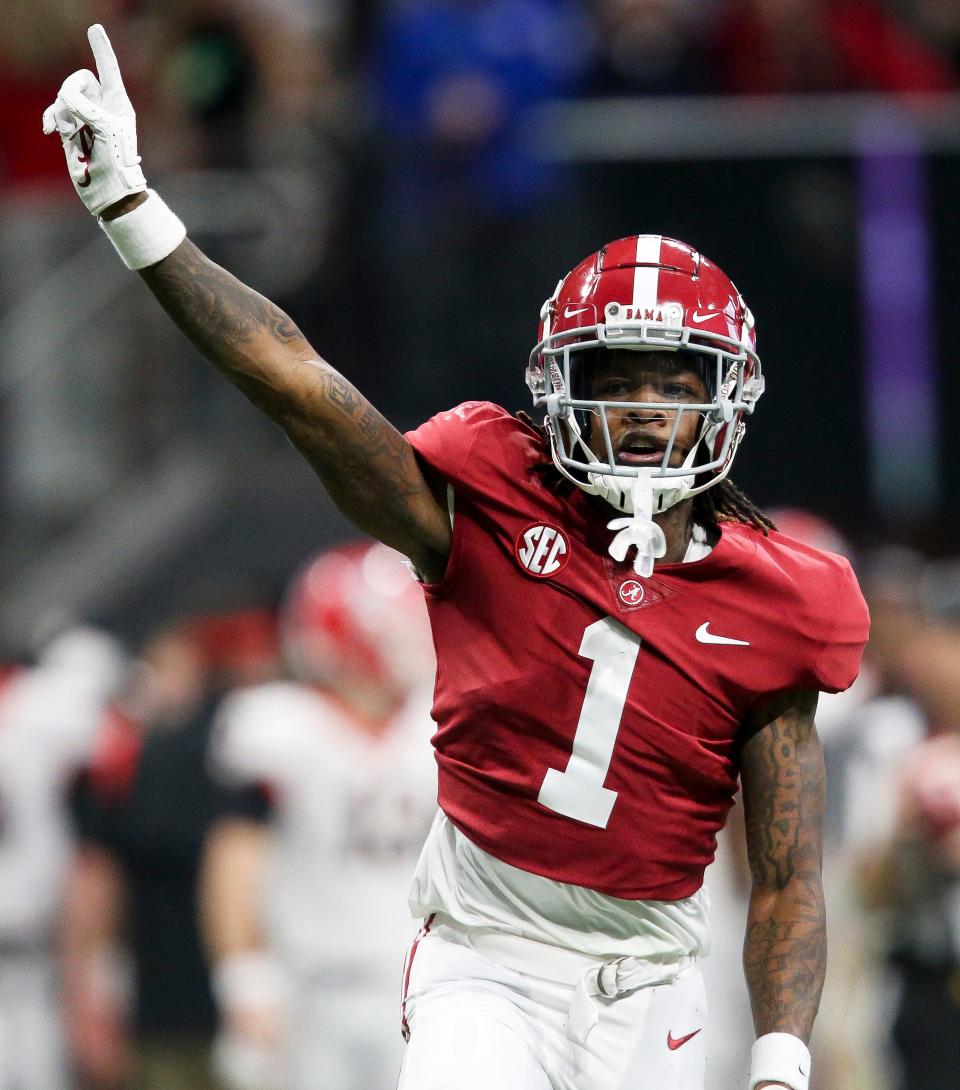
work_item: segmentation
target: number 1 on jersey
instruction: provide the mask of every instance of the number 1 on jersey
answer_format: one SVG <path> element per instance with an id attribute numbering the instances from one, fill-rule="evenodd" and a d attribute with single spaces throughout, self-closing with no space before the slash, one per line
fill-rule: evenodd
<path id="1" fill-rule="evenodd" d="M 548 768 L 537 800 L 550 810 L 600 828 L 606 828 L 618 793 L 603 786 L 609 769 L 630 684 L 641 645 L 639 637 L 609 617 L 591 624 L 584 631 L 579 654 L 593 663 L 573 741 L 571 756 L 565 771 Z"/>

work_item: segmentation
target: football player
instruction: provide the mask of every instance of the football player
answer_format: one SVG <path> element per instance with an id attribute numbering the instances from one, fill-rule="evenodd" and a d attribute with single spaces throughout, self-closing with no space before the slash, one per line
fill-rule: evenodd
<path id="1" fill-rule="evenodd" d="M 849 564 L 783 537 L 725 478 L 763 386 L 751 314 L 727 275 L 693 248 L 658 235 L 641 235 L 611 243 L 579 264 L 546 302 L 526 378 L 546 417 L 545 430 L 485 402 L 460 405 L 404 437 L 313 349 L 287 315 L 209 260 L 185 236 L 185 227 L 144 180 L 137 152 L 134 114 L 105 32 L 97 25 L 89 33 L 99 71 L 69 75 L 45 117 L 47 131 L 60 133 L 75 189 L 117 249 L 201 352 L 288 433 L 336 501 L 360 528 L 410 557 L 425 585 L 438 662 L 434 709 L 440 809 L 417 868 L 410 901 L 425 922 L 405 967 L 403 1090 L 646 1090 L 703 1086 L 705 1005 L 697 960 L 709 947 L 703 872 L 741 777 L 752 879 L 744 958 L 756 1029 L 748 1086 L 808 1090 L 810 1035 L 825 971 L 825 927 L 820 867 L 823 767 L 814 721 L 818 691 L 844 690 L 855 678 L 869 622 Z"/>
<path id="2" fill-rule="evenodd" d="M 242 689 L 224 701 L 211 744 L 215 772 L 233 786 L 262 789 L 268 800 L 269 825 L 246 816 L 221 818 L 210 834 L 202 884 L 207 937 L 215 961 L 214 984 L 224 1028 L 218 1052 L 225 1081 L 241 1090 L 367 1090 L 394 1084 L 403 1046 L 394 1017 L 399 955 L 416 932 L 405 899 L 409 877 L 436 810 L 436 770 L 427 741 L 433 731 L 429 705 L 436 665 L 422 592 L 397 553 L 378 543 L 348 546 L 320 554 L 295 579 L 281 614 L 281 635 L 294 680 Z"/>
<path id="3" fill-rule="evenodd" d="M 33 669 L 15 669 L 0 675 L 0 1090 L 15 1090 L 26 1086 L 65 1090 L 71 1085 L 61 1005 L 58 938 L 67 890 L 67 877 L 75 842 L 70 834 L 67 801 L 71 779 L 89 760 L 105 708 L 125 683 L 127 666 L 122 648 L 105 632 L 78 626 L 62 632 L 45 647 Z"/>

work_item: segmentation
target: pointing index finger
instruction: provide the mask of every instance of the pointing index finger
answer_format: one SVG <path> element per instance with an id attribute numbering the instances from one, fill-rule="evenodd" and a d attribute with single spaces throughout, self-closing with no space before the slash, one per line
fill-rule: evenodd
<path id="1" fill-rule="evenodd" d="M 105 92 L 111 90 L 123 90 L 123 84 L 118 62 L 112 46 L 104 28 L 99 24 L 95 24 L 88 28 L 88 38 L 96 63 L 101 86 Z"/>

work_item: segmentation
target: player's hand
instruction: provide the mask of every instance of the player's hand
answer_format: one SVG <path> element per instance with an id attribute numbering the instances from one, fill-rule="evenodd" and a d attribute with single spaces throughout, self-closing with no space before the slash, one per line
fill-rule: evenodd
<path id="1" fill-rule="evenodd" d="M 58 132 L 62 141 L 70 175 L 78 194 L 90 212 L 96 216 L 125 197 L 146 191 L 147 187 L 137 151 L 136 120 L 134 109 L 124 87 L 115 53 L 103 27 L 97 23 L 88 29 L 88 39 L 94 55 L 98 76 L 86 69 L 74 72 L 65 80 L 55 101 L 43 114 L 44 133 Z"/>

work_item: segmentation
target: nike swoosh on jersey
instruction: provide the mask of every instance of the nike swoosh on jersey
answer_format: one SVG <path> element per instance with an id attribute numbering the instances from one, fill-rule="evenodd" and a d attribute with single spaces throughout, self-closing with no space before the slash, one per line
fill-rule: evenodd
<path id="1" fill-rule="evenodd" d="M 696 631 L 696 641 L 706 644 L 749 646 L 749 641 L 742 640 L 712 633 L 708 630 L 710 622 L 704 622 Z"/>
<path id="2" fill-rule="evenodd" d="M 702 1031 L 698 1029 L 694 1031 L 678 1038 L 674 1038 L 669 1030 L 668 1032 L 667 1041 L 667 1048 L 672 1051 L 678 1049 Z"/>

